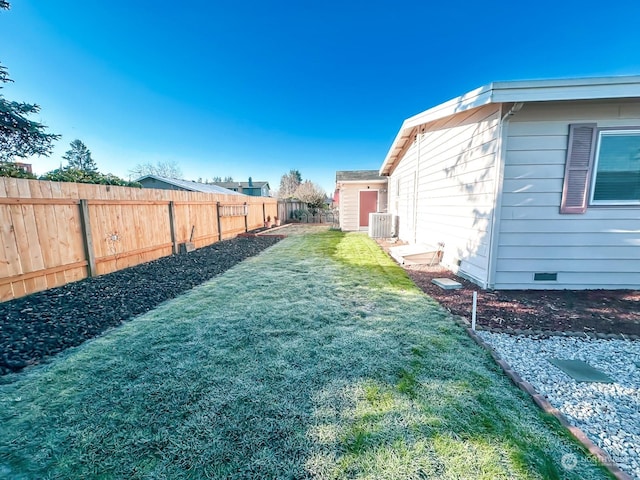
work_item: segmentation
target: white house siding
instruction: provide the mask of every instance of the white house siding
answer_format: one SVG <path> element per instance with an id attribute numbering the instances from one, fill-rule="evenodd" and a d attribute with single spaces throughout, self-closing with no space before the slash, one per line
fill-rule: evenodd
<path id="1" fill-rule="evenodd" d="M 399 238 L 412 243 L 422 243 L 435 246 L 442 241 L 445 245 L 442 263 L 462 275 L 484 286 L 487 281 L 490 234 L 495 196 L 496 156 L 498 145 L 500 112 L 499 106 L 490 105 L 452 116 L 424 126 L 424 131 L 409 147 L 392 173 L 389 180 L 389 209 L 399 217 Z"/>
<path id="2" fill-rule="evenodd" d="M 562 190 L 569 124 L 595 122 L 599 127 L 616 126 L 640 126 L 640 102 L 639 101 L 528 103 L 508 123 L 503 190 L 494 287 L 498 289 L 576 289 L 599 288 L 640 288 L 640 207 L 588 207 L 586 214 L 559 214 Z M 533 281 L 535 273 L 557 273 L 557 282 Z"/>
<path id="3" fill-rule="evenodd" d="M 357 189 L 351 188 L 348 186 L 344 186 L 340 188 L 339 206 L 340 226 L 343 231 L 351 231 L 358 230 L 358 196 Z"/>
<path id="4" fill-rule="evenodd" d="M 360 229 L 359 224 L 359 192 L 363 190 L 378 190 L 378 212 L 387 212 L 387 182 L 373 181 L 369 182 L 341 182 L 339 194 L 339 206 L 340 226 L 343 231 L 357 231 Z"/>

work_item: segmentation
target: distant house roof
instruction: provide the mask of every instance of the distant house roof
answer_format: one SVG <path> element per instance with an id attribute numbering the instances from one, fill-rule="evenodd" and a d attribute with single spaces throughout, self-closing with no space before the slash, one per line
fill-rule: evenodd
<path id="1" fill-rule="evenodd" d="M 146 175 L 136 180 L 138 182 L 148 178 L 167 183 L 189 191 L 232 195 L 243 195 L 239 193 L 220 186 L 216 184 L 208 184 L 192 181 L 163 177 L 156 175 Z"/>
<path id="2" fill-rule="evenodd" d="M 268 189 L 270 184 L 266 181 L 252 181 L 250 186 L 249 182 L 235 182 L 213 182 L 213 184 L 227 189 L 234 188 L 242 187 L 243 189 L 252 188 L 261 188 L 266 185 Z"/>
<path id="3" fill-rule="evenodd" d="M 356 170 L 352 171 L 336 171 L 336 182 L 356 182 L 379 181 L 386 181 L 386 177 L 380 176 L 378 170 Z"/>

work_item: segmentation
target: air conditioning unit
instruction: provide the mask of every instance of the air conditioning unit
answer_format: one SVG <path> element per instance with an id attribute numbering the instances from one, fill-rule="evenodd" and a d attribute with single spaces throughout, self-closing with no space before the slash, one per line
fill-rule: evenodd
<path id="1" fill-rule="evenodd" d="M 389 238 L 393 236 L 394 230 L 394 215 L 389 213 L 369 213 L 369 236 L 372 238 Z"/>

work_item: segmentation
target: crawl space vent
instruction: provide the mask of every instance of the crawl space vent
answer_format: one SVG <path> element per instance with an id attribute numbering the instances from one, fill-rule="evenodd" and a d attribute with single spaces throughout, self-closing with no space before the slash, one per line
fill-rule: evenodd
<path id="1" fill-rule="evenodd" d="M 557 273 L 535 273 L 534 276 L 534 281 L 557 281 Z"/>

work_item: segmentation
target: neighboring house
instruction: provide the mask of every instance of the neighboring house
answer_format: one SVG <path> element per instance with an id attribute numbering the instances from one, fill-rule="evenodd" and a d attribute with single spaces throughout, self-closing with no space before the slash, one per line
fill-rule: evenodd
<path id="1" fill-rule="evenodd" d="M 33 164 L 29 164 L 20 162 L 9 162 L 10 164 L 15 166 L 16 168 L 20 169 L 25 172 L 33 174 L 32 165 Z"/>
<path id="2" fill-rule="evenodd" d="M 640 289 L 640 76 L 624 77 L 506 82 L 493 83 L 425 111 L 404 121 L 381 167 L 380 174 L 389 176 L 389 211 L 399 216 L 399 239 L 418 244 L 436 245 L 444 242 L 442 264 L 485 288 L 506 289 Z"/>
<path id="3" fill-rule="evenodd" d="M 369 219 L 369 213 L 382 212 L 387 212 L 387 178 L 380 175 L 377 170 L 360 170 L 356 171 L 336 171 L 336 192 L 334 197 L 339 203 L 340 228 L 345 231 L 367 230 Z"/>
<path id="4" fill-rule="evenodd" d="M 180 190 L 198 192 L 220 194 L 226 194 L 237 195 L 238 193 L 213 184 L 206 184 L 192 181 L 175 179 L 153 175 L 146 175 L 136 180 L 136 181 L 142 184 L 143 188 L 150 188 L 172 190 Z"/>
<path id="5" fill-rule="evenodd" d="M 270 187 L 268 182 L 264 181 L 253 181 L 250 177 L 248 182 L 213 182 L 213 184 L 243 194 L 253 196 L 262 196 L 266 197 L 270 196 Z"/>

